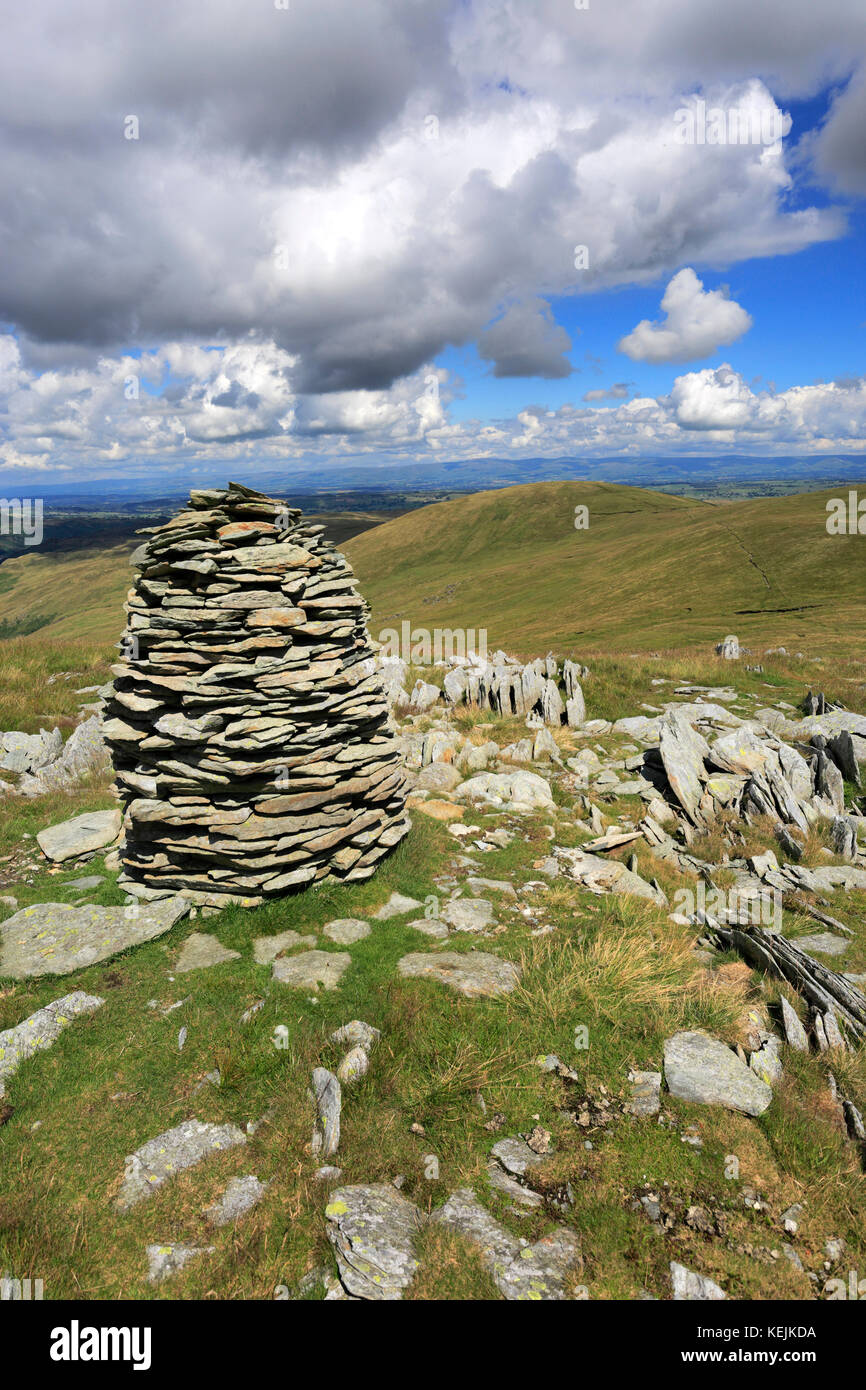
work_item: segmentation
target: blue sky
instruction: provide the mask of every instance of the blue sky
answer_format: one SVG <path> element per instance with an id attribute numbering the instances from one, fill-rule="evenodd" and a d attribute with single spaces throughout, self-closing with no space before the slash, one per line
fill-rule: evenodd
<path id="1" fill-rule="evenodd" d="M 727 361 L 748 380 L 784 390 L 793 386 L 861 376 L 866 365 L 866 217 L 861 205 L 848 209 L 849 229 L 844 237 L 793 253 L 740 262 L 726 271 L 693 264 L 708 291 L 727 285 L 731 296 L 751 314 L 754 324 L 740 340 L 701 360 L 701 366 L 715 367 Z M 583 392 L 627 382 L 632 395 L 665 395 L 682 366 L 634 362 L 616 348 L 619 342 L 640 320 L 661 318 L 659 304 L 667 279 L 661 276 L 651 287 L 629 287 L 576 296 L 553 296 L 549 301 L 557 322 L 565 328 L 574 343 L 568 355 L 576 374 L 563 380 L 521 378 L 520 397 L 553 410 L 566 403 L 582 404 Z M 447 349 L 436 357 L 437 363 L 465 380 L 465 394 L 452 408 L 456 418 L 496 418 L 513 414 L 516 387 L 514 379 L 497 379 L 474 345 Z"/>

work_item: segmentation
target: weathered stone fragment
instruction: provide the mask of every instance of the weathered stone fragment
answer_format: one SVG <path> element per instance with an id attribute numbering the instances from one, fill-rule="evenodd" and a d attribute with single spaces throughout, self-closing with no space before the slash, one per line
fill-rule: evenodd
<path id="1" fill-rule="evenodd" d="M 418 1261 L 414 1254 L 413 1241 L 424 1220 L 421 1211 L 394 1188 L 383 1184 L 337 1188 L 331 1194 L 325 1213 L 328 1223 L 328 1235 L 334 1248 L 341 1280 L 349 1294 L 357 1298 L 374 1301 L 397 1301 L 410 1285 L 418 1267 Z"/>
<path id="2" fill-rule="evenodd" d="M 141 1201 L 149 1198 L 156 1189 L 173 1176 L 215 1154 L 246 1142 L 245 1136 L 236 1126 L 205 1123 L 193 1118 L 145 1143 L 127 1159 L 125 1176 L 116 1201 L 117 1208 L 124 1211 Z"/>
<path id="3" fill-rule="evenodd" d="M 729 1109 L 755 1116 L 762 1114 L 772 1100 L 772 1089 L 742 1062 L 734 1051 L 719 1040 L 698 1032 L 681 1032 L 666 1041 L 664 1047 L 664 1075 L 669 1091 L 679 1099 L 704 1104 L 719 1104 Z"/>

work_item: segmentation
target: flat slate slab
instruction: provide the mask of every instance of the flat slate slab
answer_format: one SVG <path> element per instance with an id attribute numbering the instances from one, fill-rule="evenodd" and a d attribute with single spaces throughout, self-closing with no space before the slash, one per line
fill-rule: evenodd
<path id="1" fill-rule="evenodd" d="M 325 1213 L 328 1223 L 328 1235 L 333 1245 L 342 1283 L 353 1297 L 373 1301 L 397 1301 L 411 1283 L 418 1266 L 413 1247 L 413 1238 L 424 1222 L 423 1212 L 394 1188 L 385 1184 L 340 1187 L 332 1192 Z"/>
<path id="2" fill-rule="evenodd" d="M 261 1182 L 257 1176 L 250 1174 L 242 1177 L 233 1177 L 229 1180 L 223 1193 L 219 1200 L 205 1210 L 204 1214 L 211 1225 L 218 1227 L 235 1222 L 257 1205 L 267 1191 L 267 1184 Z"/>
<path id="3" fill-rule="evenodd" d="M 522 1242 L 492 1217 L 481 1204 L 470 1189 L 460 1189 L 452 1194 L 444 1206 L 433 1214 L 432 1220 L 456 1231 L 479 1247 L 482 1261 L 507 1301 L 562 1301 L 570 1296 L 567 1290 L 570 1276 L 580 1268 L 581 1254 L 576 1232 L 563 1226 L 531 1245 Z"/>
<path id="4" fill-rule="evenodd" d="M 192 1118 L 148 1141 L 127 1158 L 125 1177 L 115 1204 L 118 1210 L 126 1211 L 139 1202 L 150 1197 L 155 1190 L 171 1177 L 215 1154 L 246 1142 L 246 1136 L 234 1125 L 205 1123 Z"/>
<path id="5" fill-rule="evenodd" d="M 375 920 L 387 920 L 395 916 L 404 915 L 411 911 L 416 911 L 424 906 L 419 900 L 394 892 L 386 903 L 372 915 Z"/>
<path id="6" fill-rule="evenodd" d="M 467 881 L 469 888 L 476 893 L 482 893 L 486 890 L 495 891 L 515 900 L 518 896 L 516 889 L 509 880 L 499 880 L 470 876 Z"/>
<path id="7" fill-rule="evenodd" d="M 466 953 L 443 952 L 434 954 L 412 953 L 398 961 L 398 973 L 405 978 L 428 978 L 450 986 L 468 998 L 499 996 L 511 992 L 519 981 L 520 973 L 517 966 L 494 955 L 475 951 Z"/>
<path id="8" fill-rule="evenodd" d="M 311 950 L 292 957 L 278 957 L 273 964 L 273 978 L 279 982 L 295 988 L 311 988 L 316 991 L 320 983 L 324 989 L 336 989 L 343 974 L 351 963 L 351 956 L 346 952 L 329 952 L 318 950 Z"/>
<path id="9" fill-rule="evenodd" d="M 494 1160 L 488 1160 L 486 1171 L 488 1185 L 512 1201 L 529 1210 L 536 1210 L 543 1206 L 543 1199 L 539 1194 L 524 1186 L 516 1179 L 512 1177 Z"/>
<path id="10" fill-rule="evenodd" d="M 240 952 L 226 948 L 214 936 L 204 933 L 193 932 L 183 944 L 178 961 L 174 968 L 174 973 L 186 973 L 193 970 L 211 967 L 232 960 L 241 958 Z"/>
<path id="11" fill-rule="evenodd" d="M 450 901 L 443 907 L 441 917 L 453 930 L 463 932 L 481 932 L 493 925 L 493 905 L 489 900 L 481 898 L 457 898 Z"/>
<path id="12" fill-rule="evenodd" d="M 121 814 L 119 810 L 112 809 L 86 813 L 40 831 L 35 838 L 44 854 L 54 862 L 59 862 L 101 849 L 116 839 L 121 827 Z"/>
<path id="13" fill-rule="evenodd" d="M 145 1248 L 148 1261 L 148 1280 L 152 1283 L 160 1283 L 179 1271 L 192 1259 L 202 1254 L 214 1252 L 215 1246 L 200 1247 L 169 1243 L 161 1245 L 152 1243 Z"/>
<path id="14" fill-rule="evenodd" d="M 255 962 L 259 964 L 269 964 L 284 951 L 300 946 L 310 947 L 316 945 L 316 937 L 311 935 L 303 935 L 291 929 L 273 936 L 259 937 L 253 941 L 253 953 Z"/>
<path id="15" fill-rule="evenodd" d="M 850 944 L 848 940 L 831 932 L 823 932 L 792 939 L 792 944 L 809 954 L 817 953 L 828 955 L 838 955 L 845 952 Z"/>
<path id="16" fill-rule="evenodd" d="M 133 907 L 75 906 L 63 903 L 41 903 L 21 909 L 1 924 L 0 974 L 17 979 L 71 973 L 163 935 L 189 911 L 190 903 L 180 895 Z"/>
<path id="17" fill-rule="evenodd" d="M 427 936 L 440 939 L 446 939 L 449 934 L 449 928 L 445 923 L 436 918 L 421 918 L 413 920 L 406 924 L 410 928 L 418 931 Z"/>
<path id="18" fill-rule="evenodd" d="M 753 1116 L 761 1115 L 771 1103 L 773 1090 L 761 1079 L 723 1042 L 701 1032 L 680 1032 L 664 1042 L 664 1073 L 669 1092 L 679 1099 L 704 1104 L 717 1104 Z"/>
<path id="19" fill-rule="evenodd" d="M 0 1033 L 0 1099 L 5 1095 L 5 1083 L 18 1068 L 21 1063 L 38 1052 L 50 1048 L 70 1022 L 79 1015 L 92 1013 L 104 1004 L 104 999 L 77 991 L 54 1001 L 34 1013 L 17 1025 Z"/>
<path id="20" fill-rule="evenodd" d="M 329 939 L 340 945 L 350 945 L 369 936 L 372 930 L 369 923 L 359 919 L 337 919 L 326 924 L 323 928 L 323 934 Z"/>

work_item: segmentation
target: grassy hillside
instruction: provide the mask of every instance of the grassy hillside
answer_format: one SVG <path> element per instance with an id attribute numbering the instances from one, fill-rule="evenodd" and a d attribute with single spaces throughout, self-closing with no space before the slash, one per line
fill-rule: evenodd
<path id="1" fill-rule="evenodd" d="M 366 532 L 345 546 L 373 609 L 373 633 L 408 618 L 415 626 L 487 628 L 489 642 L 532 656 L 549 646 L 562 651 L 601 648 L 645 650 L 708 644 L 733 631 L 746 643 L 845 653 L 862 637 L 862 537 L 827 535 L 825 504 L 830 492 L 716 504 L 608 484 L 555 482 L 506 489 L 440 503 Z M 574 528 L 575 506 L 589 508 L 588 530 Z"/>
<path id="2" fill-rule="evenodd" d="M 62 639 L 73 638 L 106 645 L 117 642 L 125 624 L 123 606 L 132 577 L 128 559 L 138 541 L 105 549 L 49 554 L 34 552 L 6 561 L 0 569 L 0 636 L 22 636 L 32 632 L 39 638 Z"/>
<path id="3" fill-rule="evenodd" d="M 545 482 L 465 496 L 417 510 L 363 532 L 344 544 L 373 610 L 372 634 L 407 619 L 416 627 L 486 628 L 489 642 L 531 657 L 551 647 L 561 652 L 640 651 L 710 646 L 730 631 L 755 648 L 778 645 L 832 657 L 860 650 L 865 631 L 862 598 L 863 537 L 826 534 L 826 492 L 715 504 L 646 490 L 601 483 Z M 54 556 L 37 553 L 7 561 L 0 571 L 0 638 L 32 631 L 38 638 L 77 639 L 108 645 L 116 641 L 123 625 L 122 605 L 130 579 L 128 545 Z M 588 507 L 588 530 L 575 529 L 575 507 Z"/>

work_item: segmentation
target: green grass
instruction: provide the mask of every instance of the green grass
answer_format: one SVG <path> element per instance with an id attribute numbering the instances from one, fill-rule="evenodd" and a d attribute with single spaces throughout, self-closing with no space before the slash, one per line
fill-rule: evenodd
<path id="1" fill-rule="evenodd" d="M 49 638 L 41 633 L 37 636 L 14 637 L 4 643 L 0 657 L 0 729 L 36 732 L 42 727 L 60 726 L 64 731 L 70 730 L 78 720 L 82 702 L 91 697 L 77 695 L 76 690 L 105 683 L 110 677 L 110 663 L 116 656 L 107 645 L 83 640 Z"/>
<path id="2" fill-rule="evenodd" d="M 30 613 L 20 618 L 14 619 L 3 619 L 0 623 L 0 641 L 4 641 L 14 637 L 26 636 L 48 626 L 53 620 L 53 615 L 36 614 Z"/>
<path id="3" fill-rule="evenodd" d="M 728 632 L 736 632 L 745 645 L 777 646 L 828 656 L 861 654 L 864 626 L 859 580 L 859 536 L 829 536 L 825 530 L 827 492 L 713 504 L 640 489 L 600 483 L 550 482 L 508 488 L 437 503 L 361 534 L 344 547 L 373 609 L 373 633 L 408 620 L 416 627 L 487 629 L 489 648 L 501 645 L 526 657 L 551 649 L 583 659 L 602 650 L 626 652 L 681 648 L 710 651 Z M 588 505 L 591 525 L 584 532 L 573 529 L 574 507 Z"/>
<path id="4" fill-rule="evenodd" d="M 529 658 L 551 649 L 586 660 L 614 651 L 621 654 L 682 649 L 708 654 L 729 631 L 757 649 L 781 645 L 807 656 L 862 659 L 864 624 L 861 596 L 859 536 L 828 536 L 825 526 L 828 491 L 715 503 L 607 483 L 545 482 L 464 496 L 413 511 L 359 534 L 343 546 L 372 605 L 374 635 L 407 619 L 417 628 L 486 629 L 491 650 L 499 645 Z M 55 615 L 43 631 L 49 638 L 79 637 L 106 644 L 115 643 L 122 627 L 122 605 L 130 579 L 131 543 L 106 549 L 12 557 L 1 566 L 0 621 L 21 622 L 34 613 Z M 589 529 L 574 530 L 574 508 L 589 506 Z"/>

